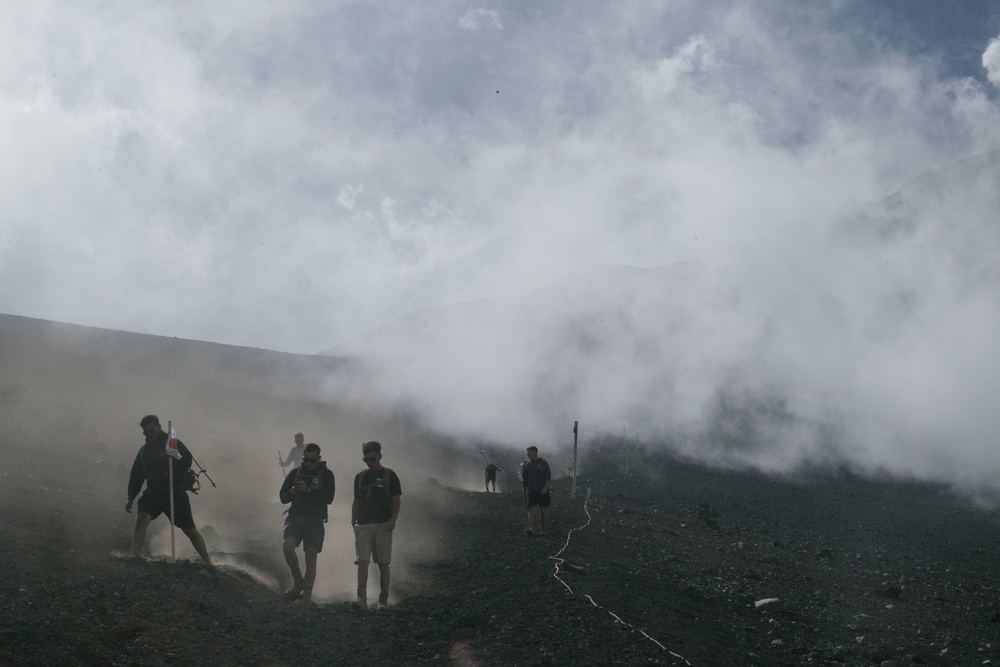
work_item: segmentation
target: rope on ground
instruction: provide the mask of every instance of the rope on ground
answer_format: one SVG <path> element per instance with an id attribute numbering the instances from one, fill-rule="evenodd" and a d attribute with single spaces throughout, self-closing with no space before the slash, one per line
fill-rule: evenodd
<path id="1" fill-rule="evenodd" d="M 562 584 L 570 594 L 577 595 L 567 583 L 559 575 L 560 567 L 565 561 L 560 556 L 569 546 L 573 532 L 584 529 L 592 523 L 592 517 L 588 508 L 588 501 L 584 500 L 583 508 L 587 516 L 587 521 L 584 525 L 571 529 L 567 535 L 564 545 L 553 555 L 548 558 L 554 562 L 554 578 Z M 662 650 L 674 657 L 684 661 L 688 665 L 692 664 L 686 658 L 668 649 L 664 645 L 648 634 L 644 630 L 626 622 L 615 613 L 601 606 L 589 594 L 579 594 L 585 598 L 596 608 L 606 612 L 621 624 L 639 632 L 647 639 L 655 644 Z"/>

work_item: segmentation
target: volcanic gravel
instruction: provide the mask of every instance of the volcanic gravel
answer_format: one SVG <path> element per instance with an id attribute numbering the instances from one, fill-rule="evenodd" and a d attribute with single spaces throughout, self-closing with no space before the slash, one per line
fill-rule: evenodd
<path id="1" fill-rule="evenodd" d="M 386 612 L 354 612 L 346 602 L 290 603 L 250 574 L 251 567 L 285 577 L 278 542 L 229 557 L 247 565 L 209 572 L 196 561 L 122 560 L 114 554 L 127 548 L 133 517 L 121 512 L 121 470 L 78 462 L 69 479 L 44 467 L 34 475 L 4 474 L 0 492 L 0 665 L 596 665 L 619 664 L 706 665 L 1000 665 L 996 512 L 975 507 L 943 486 L 864 478 L 837 470 L 783 479 L 745 471 L 720 471 L 654 454 L 633 462 L 626 477 L 611 454 L 578 481 L 575 500 L 567 478 L 555 481 L 549 527 L 544 536 L 526 536 L 526 514 L 519 495 L 448 489 L 433 482 L 411 483 L 404 512 L 424 512 L 441 555 L 417 564 L 414 576 L 394 583 L 397 602 Z M 0 447 L 7 460 L 29 466 L 13 449 Z"/>

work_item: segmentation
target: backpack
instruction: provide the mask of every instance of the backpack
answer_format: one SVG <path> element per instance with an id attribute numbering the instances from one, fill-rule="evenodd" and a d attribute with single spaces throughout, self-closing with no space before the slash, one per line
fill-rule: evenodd
<path id="1" fill-rule="evenodd" d="M 186 491 L 197 494 L 200 487 L 199 473 L 195 472 L 191 467 L 185 469 L 184 474 L 184 484 Z"/>

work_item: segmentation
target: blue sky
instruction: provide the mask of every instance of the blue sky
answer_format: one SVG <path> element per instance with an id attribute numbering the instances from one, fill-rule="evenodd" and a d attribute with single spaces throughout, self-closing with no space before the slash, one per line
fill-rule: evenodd
<path id="1" fill-rule="evenodd" d="M 858 202 L 878 199 L 924 171 L 1000 146 L 1000 45 L 1000 13 L 995 2 L 623 2 L 360 2 L 62 3 L 41 1 L 0 4 L 0 312 L 111 328 L 297 352 L 324 350 L 414 310 L 472 299 L 522 293 L 594 264 L 653 266 L 710 256 L 740 255 L 784 225 L 824 225 Z"/>

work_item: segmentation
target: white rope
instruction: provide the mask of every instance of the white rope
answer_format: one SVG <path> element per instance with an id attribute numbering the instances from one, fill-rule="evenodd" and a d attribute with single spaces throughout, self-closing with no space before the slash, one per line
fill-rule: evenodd
<path id="1" fill-rule="evenodd" d="M 587 507 L 588 503 L 585 499 L 583 508 L 588 518 L 586 523 L 579 527 L 571 529 L 562 548 L 555 554 L 548 558 L 555 563 L 553 575 L 567 590 L 571 595 L 577 595 L 572 589 L 559 575 L 560 567 L 565 561 L 560 556 L 568 547 L 573 532 L 584 529 L 592 523 L 592 517 Z M 600 605 L 589 594 L 580 594 L 585 598 L 596 608 L 606 612 L 621 624 L 640 633 L 647 639 L 672 656 L 684 661 L 687 666 L 691 664 L 686 658 L 668 649 L 661 643 L 641 629 L 626 622 L 616 614 Z"/>

